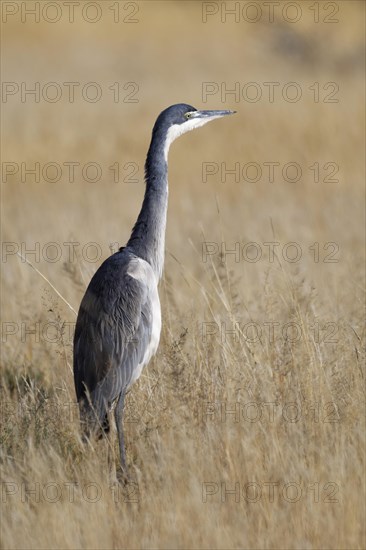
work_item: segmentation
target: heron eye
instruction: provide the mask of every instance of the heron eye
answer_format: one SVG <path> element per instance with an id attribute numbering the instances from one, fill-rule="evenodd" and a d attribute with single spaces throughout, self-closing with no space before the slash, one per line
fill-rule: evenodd
<path id="1" fill-rule="evenodd" d="M 190 112 L 186 112 L 188 113 L 185 113 L 184 117 L 185 115 L 185 119 L 186 117 L 187 119 L 191 117 L 191 113 Z"/>

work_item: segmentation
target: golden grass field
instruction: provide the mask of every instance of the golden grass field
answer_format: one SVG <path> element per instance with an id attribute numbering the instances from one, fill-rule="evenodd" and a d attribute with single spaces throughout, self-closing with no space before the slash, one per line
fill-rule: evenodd
<path id="1" fill-rule="evenodd" d="M 240 3 L 239 21 L 221 11 L 224 4 L 193 2 L 106 2 L 97 2 L 101 20 L 89 23 L 99 12 L 76 6 L 72 24 L 61 1 L 60 21 L 49 23 L 57 14 L 51 4 L 36 23 L 18 2 L 2 2 L 2 81 L 7 83 L 2 95 L 2 205 L 1 506 L 1 548 L 44 548 L 365 549 L 364 248 L 364 2 L 297 2 L 302 14 L 293 24 L 294 12 L 281 1 L 272 23 L 262 2 L 257 3 L 263 16 L 253 24 L 244 19 L 256 17 L 246 1 Z M 163 326 L 159 351 L 127 398 L 125 427 L 128 461 L 133 481 L 125 488 L 109 484 L 105 441 L 86 448 L 81 442 L 72 376 L 72 328 L 77 310 L 85 288 L 97 267 L 117 246 L 126 243 L 144 193 L 143 165 L 153 123 L 163 107 L 184 101 L 198 108 L 236 109 L 238 113 L 185 136 L 173 145 L 169 159 L 170 186 L 165 269 L 160 288 Z M 96 172 L 81 172 L 90 161 L 101 171 L 99 182 L 90 182 Z M 20 91 L 40 85 L 39 100 Z M 66 82 L 76 82 L 74 102 L 69 101 Z M 30 169 L 39 163 L 39 181 L 23 167 Z M 68 175 L 69 162 L 76 162 L 74 182 Z M 88 101 L 95 90 L 102 90 L 100 101 Z M 273 101 L 269 101 L 269 81 L 273 83 Z M 293 182 L 296 165 L 302 176 Z M 251 101 L 255 92 L 263 95 L 257 102 Z M 25 256 L 39 274 L 15 252 Z M 59 101 L 48 100 L 61 90 Z"/>

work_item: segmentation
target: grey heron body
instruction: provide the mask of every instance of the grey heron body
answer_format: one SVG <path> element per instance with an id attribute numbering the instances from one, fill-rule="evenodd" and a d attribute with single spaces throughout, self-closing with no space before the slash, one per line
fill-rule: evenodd
<path id="1" fill-rule="evenodd" d="M 159 115 L 153 129 L 151 141 L 145 165 L 146 190 L 141 209 L 127 245 L 111 256 L 101 265 L 92 278 L 82 300 L 78 314 L 74 338 L 74 382 L 83 425 L 87 434 L 100 431 L 108 431 L 108 415 L 113 407 L 117 428 L 122 469 L 127 471 L 122 422 L 125 395 L 157 350 L 161 328 L 161 314 L 158 285 L 163 270 L 165 234 L 168 200 L 167 158 L 170 144 L 179 136 L 212 120 L 232 113 L 234 111 L 199 111 L 187 104 L 177 104 L 166 109 Z"/>

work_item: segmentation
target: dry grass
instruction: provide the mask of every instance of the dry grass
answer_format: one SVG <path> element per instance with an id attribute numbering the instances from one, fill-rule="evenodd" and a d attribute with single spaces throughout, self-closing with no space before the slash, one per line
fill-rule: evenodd
<path id="1" fill-rule="evenodd" d="M 202 81 L 233 82 L 299 82 L 305 95 L 298 103 L 260 101 L 256 103 L 211 97 L 206 106 L 236 108 L 239 114 L 180 139 L 170 154 L 170 196 L 165 274 L 160 287 L 164 322 L 159 352 L 128 396 L 126 415 L 127 452 L 135 482 L 124 488 L 110 487 L 104 442 L 86 450 L 80 440 L 72 377 L 72 312 L 39 275 L 15 254 L 3 258 L 2 298 L 1 425 L 2 548 L 365 548 L 364 461 L 364 227 L 363 45 L 363 2 L 340 2 L 339 24 L 311 23 L 310 3 L 301 2 L 305 16 L 293 26 L 281 20 L 273 24 L 201 23 L 201 3 L 141 2 L 138 24 L 113 25 L 107 18 L 93 26 L 77 19 L 75 24 L 3 24 L 3 81 L 30 82 L 99 81 L 106 95 L 100 102 L 21 103 L 16 97 L 3 104 L 2 162 L 98 162 L 104 170 L 100 183 L 68 182 L 65 173 L 58 183 L 20 183 L 17 175 L 2 184 L 2 241 L 30 249 L 40 242 L 40 258 L 26 255 L 76 310 L 91 275 L 109 252 L 110 242 L 125 243 L 143 195 L 142 169 L 151 126 L 159 110 L 180 100 L 202 107 L 201 88 Z M 298 162 L 304 171 L 300 182 L 291 185 L 277 172 L 274 184 L 264 177 L 257 183 L 222 181 L 220 172 L 203 183 L 202 162 L 235 163 Z M 112 103 L 107 89 L 115 81 L 139 83 L 138 104 Z M 117 161 L 137 163 L 139 183 L 114 184 L 108 167 Z M 339 103 L 315 103 L 308 88 L 313 82 L 339 84 Z M 339 166 L 338 183 L 314 182 L 311 164 L 333 162 Z M 254 249 L 245 258 L 220 254 L 222 242 L 229 250 L 249 242 L 259 243 L 264 256 L 257 262 L 250 262 Z M 296 242 L 303 255 L 297 263 L 288 262 L 281 252 L 288 242 Z M 81 246 L 96 241 L 103 252 L 97 262 L 87 262 Z M 48 242 L 57 242 L 62 253 L 60 261 L 49 262 L 42 251 Z M 216 253 L 203 260 L 202 242 L 217 243 Z M 338 246 L 334 264 L 325 261 L 332 248 L 323 249 L 330 241 Z M 75 258 L 68 257 L 66 242 L 78 241 Z M 271 262 L 265 242 L 279 242 Z M 319 242 L 319 262 L 314 257 L 314 244 Z"/>

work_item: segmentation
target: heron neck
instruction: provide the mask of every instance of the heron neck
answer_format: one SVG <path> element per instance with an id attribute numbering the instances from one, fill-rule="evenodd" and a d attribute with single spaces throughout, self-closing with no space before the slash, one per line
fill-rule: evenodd
<path id="1" fill-rule="evenodd" d="M 142 206 L 138 217 L 127 245 L 138 256 L 150 263 L 158 279 L 160 279 L 162 274 L 164 261 L 165 235 L 167 213 L 168 197 L 167 163 L 164 154 L 164 141 L 160 139 L 158 135 L 153 135 L 145 165 L 145 176 L 146 188 Z"/>

